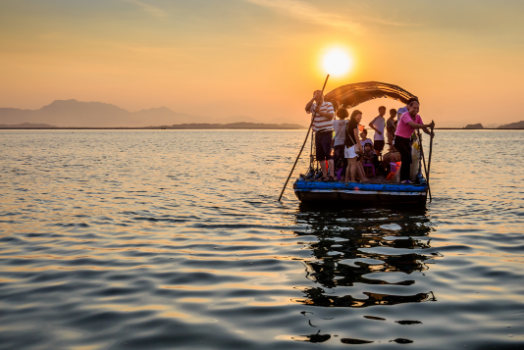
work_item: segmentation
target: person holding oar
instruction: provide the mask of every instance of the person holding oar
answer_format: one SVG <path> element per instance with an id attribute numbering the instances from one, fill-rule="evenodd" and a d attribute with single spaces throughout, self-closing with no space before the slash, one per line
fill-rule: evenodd
<path id="1" fill-rule="evenodd" d="M 433 129 L 434 125 L 433 121 L 429 124 L 424 124 L 420 116 L 418 115 L 420 104 L 417 98 L 411 98 L 408 102 L 406 107 L 408 111 L 399 118 L 394 141 L 394 145 L 401 155 L 401 170 L 400 179 L 402 184 L 409 184 L 410 171 L 410 167 L 412 160 L 410 138 L 415 129 L 421 129 L 433 138 L 434 136 L 433 131 L 429 131 L 428 128 Z"/>
<path id="2" fill-rule="evenodd" d="M 305 109 L 308 114 L 313 113 L 313 130 L 315 134 L 316 159 L 320 164 L 323 176 L 322 181 L 335 181 L 334 164 L 333 158 L 331 154 L 333 133 L 333 120 L 335 115 L 332 103 L 324 101 L 324 96 L 322 90 L 317 90 L 313 93 L 313 97 L 306 105 Z M 326 168 L 326 160 L 328 161 L 329 171 L 329 177 Z"/>

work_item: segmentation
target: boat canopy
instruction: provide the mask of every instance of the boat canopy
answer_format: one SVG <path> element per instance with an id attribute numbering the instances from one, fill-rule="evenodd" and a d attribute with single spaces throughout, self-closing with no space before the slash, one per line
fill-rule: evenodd
<path id="1" fill-rule="evenodd" d="M 371 81 L 369 82 L 364 82 L 344 85 L 337 88 L 325 95 L 325 101 L 331 102 L 336 110 L 340 107 L 347 108 L 351 108 L 370 100 L 380 98 L 389 98 L 406 103 L 410 98 L 417 97 L 398 86 L 380 82 Z"/>

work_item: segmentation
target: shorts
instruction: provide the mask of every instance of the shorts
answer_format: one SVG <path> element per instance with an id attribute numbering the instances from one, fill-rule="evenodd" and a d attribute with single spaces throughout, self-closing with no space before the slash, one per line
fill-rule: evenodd
<path id="1" fill-rule="evenodd" d="M 332 132 L 316 132 L 315 137 L 316 157 L 317 161 L 322 161 L 329 160 L 333 159 L 331 154 L 332 138 Z"/>
<path id="2" fill-rule="evenodd" d="M 385 144 L 384 140 L 375 140 L 374 145 L 374 149 L 377 151 L 382 151 L 384 148 L 384 144 Z"/>
<path id="3" fill-rule="evenodd" d="M 358 157 L 355 151 L 355 145 L 352 146 L 348 148 L 348 147 L 345 148 L 344 153 L 345 158 L 349 158 L 350 159 Z"/>

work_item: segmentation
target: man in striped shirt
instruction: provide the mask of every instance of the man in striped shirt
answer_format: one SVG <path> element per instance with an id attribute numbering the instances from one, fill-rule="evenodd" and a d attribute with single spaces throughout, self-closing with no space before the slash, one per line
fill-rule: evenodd
<path id="1" fill-rule="evenodd" d="M 321 167 L 324 181 L 335 181 L 334 166 L 334 162 L 331 153 L 331 149 L 333 133 L 333 120 L 335 115 L 333 105 L 329 102 L 324 102 L 324 97 L 321 90 L 314 91 L 313 97 L 307 104 L 305 109 L 308 114 L 313 113 L 313 130 L 315 134 L 316 158 L 319 162 Z M 328 161 L 330 175 L 328 177 L 326 166 L 326 160 Z"/>

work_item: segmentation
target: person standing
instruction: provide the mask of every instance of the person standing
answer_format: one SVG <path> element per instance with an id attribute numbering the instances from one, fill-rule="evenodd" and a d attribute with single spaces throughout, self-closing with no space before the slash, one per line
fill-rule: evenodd
<path id="1" fill-rule="evenodd" d="M 387 142 L 390 146 L 391 148 L 393 141 L 394 137 L 396 128 L 395 122 L 395 118 L 397 114 L 397 110 L 395 109 L 390 109 L 390 116 L 387 120 L 386 124 L 387 138 Z"/>
<path id="2" fill-rule="evenodd" d="M 333 120 L 333 127 L 335 132 L 334 143 L 334 160 L 335 170 L 338 175 L 338 169 L 344 169 L 341 171 L 342 179 L 345 172 L 347 165 L 347 161 L 344 156 L 345 138 L 347 122 L 345 119 L 349 116 L 348 110 L 345 108 L 339 108 L 336 114 L 339 120 Z"/>
<path id="3" fill-rule="evenodd" d="M 410 183 L 409 179 L 410 175 L 410 167 L 412 160 L 410 138 L 415 129 L 421 129 L 431 137 L 434 138 L 434 133 L 429 131 L 428 128 L 434 128 L 434 122 L 428 124 L 424 124 L 421 118 L 418 114 L 420 106 L 418 99 L 412 97 L 408 102 L 407 106 L 408 112 L 405 113 L 399 118 L 394 140 L 394 145 L 401 155 L 401 170 L 400 177 L 401 183 L 408 184 Z"/>
<path id="4" fill-rule="evenodd" d="M 384 136 L 385 120 L 384 116 L 386 112 L 386 106 L 380 106 L 378 110 L 379 110 L 379 115 L 375 119 L 370 122 L 369 127 L 375 130 L 374 141 L 374 147 L 376 155 L 379 157 L 384 147 Z"/>
<path id="5" fill-rule="evenodd" d="M 329 102 L 325 102 L 322 92 L 323 91 L 317 90 L 313 93 L 313 98 L 308 102 L 305 109 L 308 114 L 313 114 L 313 130 L 315 134 L 316 159 L 320 164 L 323 176 L 322 181 L 335 181 L 334 164 L 333 158 L 331 154 L 332 145 L 333 119 L 335 115 L 333 105 Z M 328 161 L 329 171 L 329 177 L 326 168 L 326 160 Z"/>
<path id="6" fill-rule="evenodd" d="M 358 153 L 363 155 L 363 151 L 361 143 L 359 141 L 359 137 L 358 133 L 359 129 L 358 126 L 362 118 L 362 113 L 358 110 L 354 110 L 352 113 L 349 121 L 346 128 L 345 146 L 345 156 L 348 160 L 348 164 L 345 177 L 345 182 L 356 181 L 356 176 L 358 172 L 360 178 L 362 182 L 369 182 L 362 170 L 357 163 Z"/>

